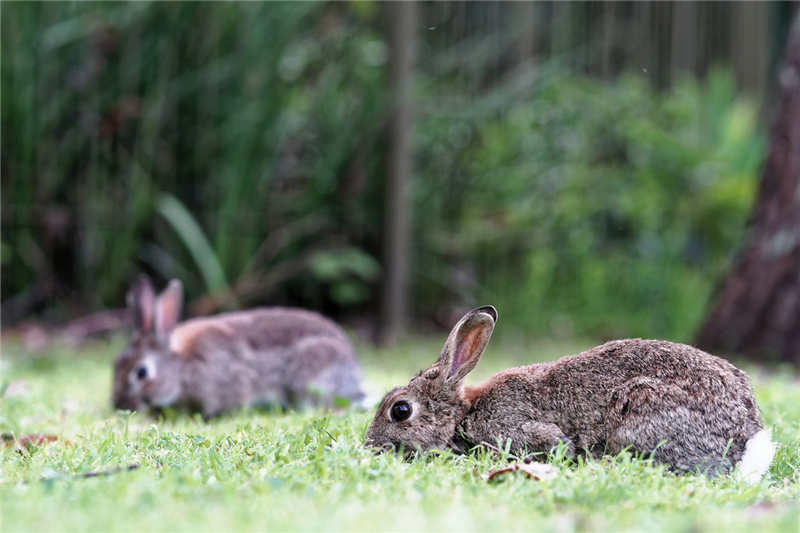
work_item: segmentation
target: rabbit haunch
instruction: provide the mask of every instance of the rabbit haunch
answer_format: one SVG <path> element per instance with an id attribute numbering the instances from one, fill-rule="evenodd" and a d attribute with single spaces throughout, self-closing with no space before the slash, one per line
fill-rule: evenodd
<path id="1" fill-rule="evenodd" d="M 468 312 L 452 330 L 436 363 L 413 378 L 407 386 L 395 389 L 385 396 L 365 437 L 369 446 L 418 450 L 449 447 L 461 453 L 482 442 L 502 446 L 510 439 L 513 454 L 547 452 L 563 442 L 569 454 L 614 455 L 625 449 L 648 456 L 676 471 L 703 471 L 710 474 L 727 473 L 741 460 L 743 478 L 758 479 L 770 464 L 773 447 L 763 427 L 747 375 L 728 362 L 690 346 L 665 341 L 634 339 L 614 341 L 556 361 L 507 369 L 478 386 L 463 386 L 463 378 L 477 363 L 491 335 L 497 317 L 495 309 L 488 306 Z M 411 409 L 392 410 L 399 403 L 407 404 Z M 402 420 L 393 415 L 402 411 Z"/>
<path id="2" fill-rule="evenodd" d="M 134 316 L 135 330 L 130 345 L 115 363 L 113 401 L 116 408 L 139 409 L 172 405 L 200 411 L 207 416 L 248 405 L 269 404 L 297 406 L 312 402 L 330 405 L 339 397 L 355 401 L 364 398 L 360 388 L 361 373 L 352 347 L 342 330 L 333 322 L 313 312 L 287 308 L 264 308 L 194 319 L 177 325 L 182 299 L 180 284 L 174 280 L 158 298 L 147 279 L 140 279 L 131 291 L 128 301 Z"/>

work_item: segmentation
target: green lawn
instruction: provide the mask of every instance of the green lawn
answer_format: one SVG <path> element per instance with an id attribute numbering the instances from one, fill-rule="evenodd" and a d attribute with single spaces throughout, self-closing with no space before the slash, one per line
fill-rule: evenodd
<path id="1" fill-rule="evenodd" d="M 456 456 L 447 453 L 407 463 L 393 455 L 374 456 L 360 446 L 371 412 L 352 411 L 345 414 L 242 412 L 207 423 L 196 417 L 172 414 L 165 420 L 113 412 L 109 400 L 111 361 L 120 341 L 76 352 L 63 348 L 33 358 L 6 341 L 0 361 L 0 400 L 0 432 L 19 436 L 31 433 L 55 434 L 60 439 L 19 453 L 11 446 L 0 446 L 0 530 L 304 530 L 492 530 L 781 531 L 800 533 L 800 385 L 788 372 L 755 375 L 756 393 L 765 418 L 780 446 L 769 475 L 760 485 L 748 486 L 727 478 L 712 480 L 699 476 L 675 476 L 649 464 L 624 457 L 575 465 L 553 460 L 560 472 L 554 480 L 541 482 L 514 475 L 491 485 L 478 475 L 505 464 L 504 458 L 493 455 Z M 441 339 L 410 342 L 392 351 L 361 350 L 370 392 L 378 395 L 391 385 L 406 383 L 411 374 L 437 357 Z M 551 358 L 588 347 L 590 343 L 540 344 L 526 350 L 495 341 L 469 380 L 475 381 L 511 364 Z M 134 464 L 138 469 L 87 479 L 80 475 Z"/>

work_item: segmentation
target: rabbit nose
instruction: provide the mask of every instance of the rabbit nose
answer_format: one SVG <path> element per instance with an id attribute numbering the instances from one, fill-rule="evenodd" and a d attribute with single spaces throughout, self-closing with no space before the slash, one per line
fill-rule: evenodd
<path id="1" fill-rule="evenodd" d="M 380 443 L 376 440 L 368 436 L 364 444 L 364 447 L 372 450 L 376 455 L 390 451 L 394 449 L 394 446 L 389 442 Z"/>
<path id="2" fill-rule="evenodd" d="M 394 452 L 396 447 L 390 442 L 386 442 L 380 445 L 373 445 L 374 454 L 377 455 L 385 453 Z"/>
<path id="3" fill-rule="evenodd" d="M 120 410 L 133 410 L 133 403 L 130 399 L 126 398 L 115 399 L 114 408 Z"/>
<path id="4" fill-rule="evenodd" d="M 130 396 L 119 396 L 114 399 L 114 408 L 121 410 L 136 410 L 137 405 L 134 399 Z"/>

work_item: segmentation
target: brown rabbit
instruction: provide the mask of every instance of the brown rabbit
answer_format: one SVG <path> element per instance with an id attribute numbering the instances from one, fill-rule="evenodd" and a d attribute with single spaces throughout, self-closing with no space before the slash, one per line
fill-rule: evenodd
<path id="1" fill-rule="evenodd" d="M 150 281 L 141 276 L 128 294 L 128 303 L 133 313 L 135 327 L 131 343 L 114 363 L 113 404 L 118 409 L 142 410 L 151 407 L 174 406 L 200 412 L 207 417 L 244 406 L 273 404 L 294 407 L 308 403 L 330 405 L 338 398 L 359 402 L 363 397 L 360 385 L 361 373 L 352 347 L 342 330 L 331 321 L 313 312 L 287 308 L 264 308 L 194 319 L 178 324 L 182 303 L 182 285 L 174 279 L 160 296 L 156 297 Z"/>
<path id="2" fill-rule="evenodd" d="M 770 464 L 774 448 L 762 424 L 747 375 L 729 363 L 690 346 L 664 341 L 634 339 L 613 341 L 557 361 L 507 369 L 478 386 L 463 386 L 464 377 L 475 367 L 491 336 L 498 315 L 494 307 L 486 306 L 469 311 L 453 328 L 436 363 L 410 380 L 409 385 L 392 390 L 384 397 L 366 435 L 367 446 L 389 449 L 403 447 L 407 450 L 450 449 L 460 452 L 482 443 L 503 445 L 510 438 L 513 454 L 545 452 L 562 443 L 567 446 L 567 454 L 614 455 L 625 449 L 649 456 L 678 472 L 701 470 L 711 475 L 725 473 L 738 463 L 741 476 L 751 480 L 760 478 Z"/>

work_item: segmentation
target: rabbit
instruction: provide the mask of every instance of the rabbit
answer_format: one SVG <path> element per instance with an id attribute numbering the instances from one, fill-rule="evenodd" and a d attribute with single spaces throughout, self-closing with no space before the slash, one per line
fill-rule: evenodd
<path id="1" fill-rule="evenodd" d="M 112 397 L 114 406 L 119 409 L 138 410 L 171 406 L 199 412 L 207 418 L 238 408 L 254 405 L 278 405 L 288 407 L 322 404 L 330 407 L 340 398 L 356 403 L 362 400 L 361 373 L 354 351 L 344 332 L 333 322 L 316 313 L 298 309 L 276 307 L 226 313 L 178 323 L 182 305 L 182 286 L 179 280 L 172 280 L 160 296 L 156 297 L 149 279 L 142 275 L 128 293 L 128 304 L 133 314 L 134 330 L 130 344 L 115 361 Z"/>
<path id="2" fill-rule="evenodd" d="M 402 447 L 410 457 L 417 451 L 449 448 L 460 454 L 479 444 L 504 445 L 510 439 L 510 451 L 516 455 L 548 452 L 562 443 L 568 456 L 616 454 L 626 449 L 647 456 L 677 472 L 703 471 L 711 476 L 729 472 L 738 463 L 740 475 L 749 480 L 758 480 L 770 464 L 775 447 L 764 429 L 747 375 L 726 361 L 690 346 L 666 341 L 634 339 L 613 341 L 555 361 L 507 369 L 476 386 L 464 386 L 464 377 L 474 368 L 491 337 L 498 316 L 494 306 L 483 306 L 470 311 L 453 327 L 435 364 L 413 377 L 407 386 L 393 389 L 384 397 L 366 434 L 366 445 L 380 452 Z"/>

